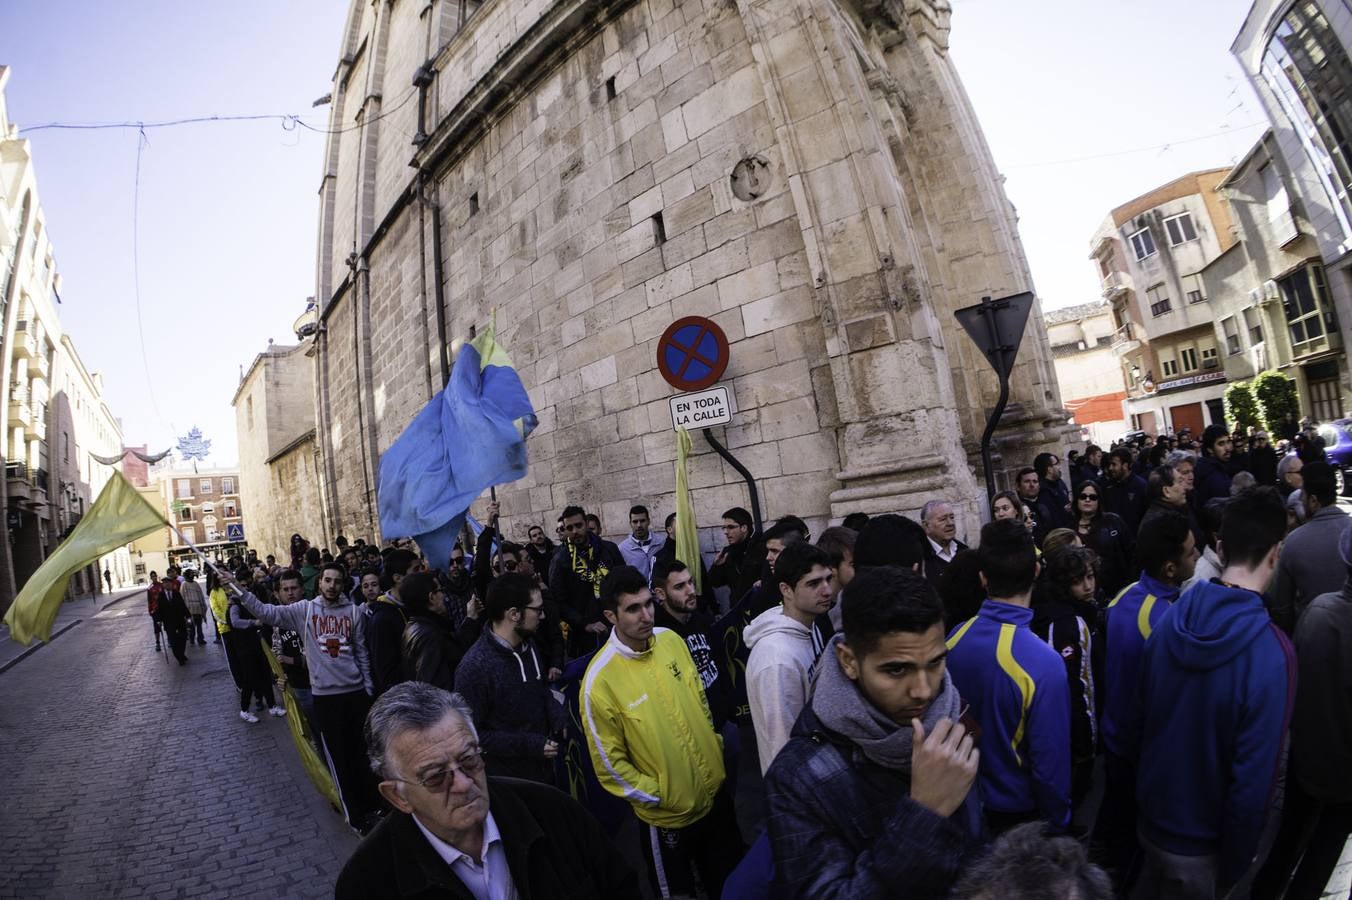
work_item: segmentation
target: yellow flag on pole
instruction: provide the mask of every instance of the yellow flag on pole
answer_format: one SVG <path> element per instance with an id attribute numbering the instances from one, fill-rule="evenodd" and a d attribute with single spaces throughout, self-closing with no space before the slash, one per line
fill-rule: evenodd
<path id="1" fill-rule="evenodd" d="M 127 543 L 168 524 L 160 513 L 119 473 L 115 471 L 88 512 L 23 586 L 4 618 L 14 640 L 24 646 L 36 639 L 47 641 L 70 579 L 77 571 Z"/>
<path id="2" fill-rule="evenodd" d="M 686 429 L 680 427 L 677 431 L 676 492 L 676 558 L 688 566 L 697 593 L 703 592 L 701 559 L 699 553 L 697 527 L 689 491 L 687 469 L 687 459 L 691 450 L 691 439 Z"/>

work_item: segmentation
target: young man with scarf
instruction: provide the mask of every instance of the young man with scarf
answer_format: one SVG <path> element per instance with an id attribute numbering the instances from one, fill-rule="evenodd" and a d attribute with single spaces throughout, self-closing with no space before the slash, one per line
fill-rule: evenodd
<path id="1" fill-rule="evenodd" d="M 974 785 L 980 756 L 961 720 L 962 702 L 946 667 L 942 604 L 921 574 L 890 566 L 861 570 L 842 593 L 843 634 L 834 636 L 823 654 L 809 700 L 795 724 L 793 734 L 766 774 L 769 835 L 775 867 L 775 897 L 798 898 L 912 896 L 944 896 L 980 846 L 981 820 Z"/>
<path id="2" fill-rule="evenodd" d="M 600 586 L 607 574 L 624 566 L 624 561 L 616 545 L 589 532 L 583 508 L 569 505 L 562 513 L 564 540 L 556 551 L 549 567 L 548 585 L 567 628 L 567 657 L 571 658 L 586 655 L 600 646 L 609 630 L 602 613 L 600 601 Z"/>

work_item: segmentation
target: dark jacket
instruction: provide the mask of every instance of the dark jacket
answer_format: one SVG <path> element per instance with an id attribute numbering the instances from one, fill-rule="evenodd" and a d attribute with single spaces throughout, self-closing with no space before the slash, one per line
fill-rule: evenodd
<path id="1" fill-rule="evenodd" d="M 403 650 L 403 636 L 410 617 L 408 610 L 388 593 L 381 595 L 373 602 L 366 605 L 366 633 L 368 656 L 374 690 L 374 697 L 378 697 L 391 687 L 406 680 L 402 658 Z"/>
<path id="2" fill-rule="evenodd" d="M 709 584 L 714 588 L 726 586 L 730 591 L 729 605 L 735 605 L 752 587 L 759 577 L 764 556 L 763 543 L 756 534 L 743 541 L 729 545 L 723 549 L 724 560 L 721 564 L 715 563 L 709 570 Z M 753 546 L 758 548 L 759 552 L 751 553 Z"/>
<path id="3" fill-rule="evenodd" d="M 1039 494 L 1037 498 L 1035 512 L 1040 538 L 1052 530 L 1060 527 L 1074 527 L 1071 515 L 1067 510 L 1071 503 L 1069 491 L 1064 481 L 1041 479 Z"/>
<path id="4" fill-rule="evenodd" d="M 1138 827 L 1143 837 L 1167 852 L 1188 856 L 1218 855 L 1218 894 L 1234 884 L 1254 859 L 1272 804 L 1279 773 L 1284 770 L 1284 743 L 1294 702 L 1296 675 L 1295 653 L 1287 637 L 1270 620 L 1258 593 L 1213 582 L 1195 584 L 1165 613 L 1145 647 L 1139 684 L 1141 720 L 1137 783 Z"/>
<path id="5" fill-rule="evenodd" d="M 1139 532 L 1139 527 L 1147 507 L 1147 485 L 1144 479 L 1137 475 L 1131 474 L 1125 480 L 1118 482 L 1109 477 L 1105 477 L 1100 486 L 1100 503 L 1103 511 L 1112 513 L 1121 518 L 1133 536 Z"/>
<path id="6" fill-rule="evenodd" d="M 809 703 L 799 715 L 788 743 L 776 757 L 765 777 L 768 824 L 775 867 L 775 898 L 794 898 L 867 900 L 871 898 L 945 898 L 955 880 L 980 845 L 975 835 L 980 826 L 975 784 L 957 813 L 946 819 L 911 800 L 909 774 L 885 768 L 870 761 L 847 738 L 824 729 Z"/>
<path id="7" fill-rule="evenodd" d="M 1081 535 L 1083 544 L 1097 553 L 1101 561 L 1098 584 L 1107 596 L 1114 596 L 1130 582 L 1133 573 L 1131 564 L 1135 533 L 1129 530 L 1124 520 L 1112 513 L 1104 513 L 1094 519 L 1088 533 Z"/>
<path id="8" fill-rule="evenodd" d="M 641 895 L 637 876 L 628 866 L 594 817 L 567 795 L 551 787 L 521 780 L 488 778 L 490 810 L 501 835 L 513 884 L 522 900 L 551 900 L 555 898 L 609 898 L 630 900 Z M 338 877 L 334 896 L 340 900 L 363 900 L 375 897 L 433 897 L 473 900 L 472 894 L 429 844 L 410 815 L 394 810 L 362 841 Z"/>
<path id="9" fill-rule="evenodd" d="M 931 541 L 927 538 L 925 542 L 925 558 L 923 562 L 923 572 L 926 579 L 936 590 L 941 576 L 951 563 L 940 558 Z M 953 556 L 969 548 L 964 543 L 955 539 L 956 548 Z"/>
<path id="10" fill-rule="evenodd" d="M 526 543 L 525 549 L 534 569 L 542 578 L 547 577 L 551 561 L 556 550 L 556 545 L 546 537 L 544 549 L 538 548 L 532 543 Z"/>
<path id="11" fill-rule="evenodd" d="M 603 568 L 607 573 L 626 565 L 616 545 L 589 534 L 587 545 L 577 552 L 580 565 L 592 574 L 591 578 L 584 578 L 573 570 L 573 553 L 568 540 L 559 545 L 550 563 L 547 581 L 560 615 L 569 627 L 569 640 L 570 656 L 578 655 L 580 651 L 593 649 L 605 638 L 587 634 L 584 629 L 589 623 L 604 622 L 599 599 L 599 575 Z"/>
<path id="12" fill-rule="evenodd" d="M 157 616 L 165 628 L 175 632 L 186 629 L 190 615 L 181 593 L 175 589 L 168 589 L 161 592 L 158 598 Z"/>
<path id="13" fill-rule="evenodd" d="M 685 641 L 703 684 L 715 728 L 719 731 L 732 713 L 733 702 L 728 687 L 728 679 L 720 677 L 718 660 L 722 656 L 713 649 L 719 644 L 709 635 L 715 624 L 713 617 L 698 610 L 692 614 L 687 622 L 681 622 L 668 612 L 663 604 L 657 603 L 654 615 L 654 626 L 673 630 Z"/>
<path id="14" fill-rule="evenodd" d="M 454 689 L 456 669 L 466 652 L 479 636 L 482 627 L 479 620 L 467 618 L 457 629 L 446 617 L 433 613 L 413 613 L 403 633 L 403 679 L 430 683 L 449 691 Z"/>
<path id="15" fill-rule="evenodd" d="M 1202 509 L 1208 500 L 1219 497 L 1228 498 L 1230 494 L 1230 486 L 1232 475 L 1226 465 L 1211 455 L 1204 455 L 1197 459 L 1194 469 L 1194 485 L 1192 497 L 1196 509 Z"/>
<path id="16" fill-rule="evenodd" d="M 566 711 L 553 695 L 546 677 L 548 665 L 531 641 L 525 641 L 520 650 L 514 651 L 503 644 L 490 629 L 485 629 L 466 653 L 455 673 L 455 688 L 470 705 L 490 775 L 518 777 L 550 784 L 554 784 L 554 763 L 543 755 L 545 741 L 566 727 Z"/>
<path id="17" fill-rule="evenodd" d="M 1276 483 L 1278 458 L 1276 451 L 1270 446 L 1251 450 L 1249 454 L 1249 470 L 1259 485 L 1271 486 Z"/>
<path id="18" fill-rule="evenodd" d="M 1300 670 L 1291 733 L 1291 774 L 1307 794 L 1328 803 L 1343 804 L 1352 802 L 1352 584 L 1346 584 L 1340 591 L 1321 595 L 1313 600 L 1302 616 L 1296 628 L 1295 645 Z"/>
<path id="19" fill-rule="evenodd" d="M 1097 749 L 1095 647 L 1092 635 L 1097 627 L 1098 607 L 1063 597 L 1045 597 L 1034 600 L 1034 618 L 1029 628 L 1057 652 L 1063 661 L 1070 690 L 1070 722 L 1071 762 L 1074 767 L 1092 766 Z M 1073 777 L 1072 791 L 1079 787 Z"/>
<path id="20" fill-rule="evenodd" d="M 1102 472 L 1086 461 L 1073 466 L 1070 471 L 1072 487 L 1077 487 L 1085 481 L 1090 481 L 1100 485 L 1105 480 Z"/>
<path id="21" fill-rule="evenodd" d="M 1340 591 L 1346 578 L 1346 567 L 1340 564 L 1338 549 L 1343 533 L 1352 523 L 1352 518 L 1337 505 L 1323 508 L 1288 535 L 1282 548 L 1277 567 L 1267 598 L 1273 620 L 1288 634 L 1292 634 L 1299 617 L 1307 605 L 1317 596 Z"/>

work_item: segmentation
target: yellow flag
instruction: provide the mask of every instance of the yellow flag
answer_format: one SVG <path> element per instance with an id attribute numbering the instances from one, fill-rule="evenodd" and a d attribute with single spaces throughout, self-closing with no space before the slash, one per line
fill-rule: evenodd
<path id="1" fill-rule="evenodd" d="M 4 618 L 13 638 L 23 646 L 37 639 L 47 641 L 70 579 L 74 573 L 105 555 L 135 539 L 167 525 L 162 515 L 119 473 L 115 471 L 90 510 L 23 586 Z"/>
<path id="2" fill-rule="evenodd" d="M 282 692 L 284 706 L 287 711 L 287 720 L 292 738 L 298 752 L 303 768 L 323 797 L 338 811 L 342 811 L 341 802 L 329 770 L 324 760 L 320 758 L 310 739 L 309 723 L 293 693 L 289 684 Z M 276 678 L 284 678 L 284 671 L 270 648 L 264 642 L 263 649 L 272 672 Z"/>
<path id="3" fill-rule="evenodd" d="M 676 490 L 676 558 L 687 565 L 698 594 L 703 592 L 701 559 L 699 552 L 696 522 L 689 492 L 687 469 L 687 459 L 691 449 L 691 439 L 686 429 L 680 427 L 677 431 Z"/>

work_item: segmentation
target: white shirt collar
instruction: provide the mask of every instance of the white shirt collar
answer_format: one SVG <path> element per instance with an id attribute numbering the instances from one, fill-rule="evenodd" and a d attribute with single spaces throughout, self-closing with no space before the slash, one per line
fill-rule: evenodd
<path id="1" fill-rule="evenodd" d="M 927 535 L 927 539 L 935 552 L 940 558 L 947 562 L 951 562 L 953 557 L 957 551 L 956 539 L 952 539 L 945 545 L 940 545 Z"/>
<path id="2" fill-rule="evenodd" d="M 484 865 L 480 860 L 476 860 L 467 854 L 448 844 L 433 833 L 414 815 L 412 819 L 436 852 L 451 867 L 462 859 L 477 866 Z M 484 835 L 481 853 L 483 861 L 487 860 L 489 849 L 493 844 L 502 841 L 491 812 L 486 815 L 483 827 Z"/>

